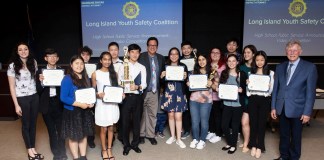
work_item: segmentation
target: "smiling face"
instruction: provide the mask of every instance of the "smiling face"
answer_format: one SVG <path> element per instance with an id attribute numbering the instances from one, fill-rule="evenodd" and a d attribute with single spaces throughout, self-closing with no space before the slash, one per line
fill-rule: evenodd
<path id="1" fill-rule="evenodd" d="M 107 68 L 111 65 L 112 61 L 111 56 L 109 54 L 105 54 L 105 56 L 104 54 L 101 60 L 100 58 L 100 62 L 102 65 L 102 67 Z"/>
<path id="2" fill-rule="evenodd" d="M 245 48 L 244 51 L 244 60 L 249 61 L 253 59 L 253 53 L 251 49 L 249 48 Z"/>
<path id="3" fill-rule="evenodd" d="M 226 47 L 229 53 L 235 53 L 238 47 L 238 46 L 237 42 L 233 41 L 232 41 L 228 43 Z"/>
<path id="4" fill-rule="evenodd" d="M 109 47 L 108 50 L 111 55 L 112 59 L 117 59 L 119 54 L 119 48 L 115 45 L 113 45 Z"/>
<path id="5" fill-rule="evenodd" d="M 201 68 L 205 68 L 207 64 L 207 59 L 203 56 L 200 55 L 198 58 L 198 63 Z"/>
<path id="6" fill-rule="evenodd" d="M 185 45 L 181 47 L 181 49 L 183 56 L 190 56 L 190 55 L 193 50 L 194 49 L 190 46 L 192 45 Z"/>
<path id="7" fill-rule="evenodd" d="M 287 58 L 288 58 L 290 62 L 294 62 L 298 59 L 302 52 L 301 46 L 297 44 L 293 44 L 286 47 L 286 52 Z"/>
<path id="8" fill-rule="evenodd" d="M 27 46 L 23 44 L 21 44 L 20 46 L 19 44 L 17 51 L 19 52 L 17 54 L 19 55 L 20 59 L 25 60 L 28 58 L 29 54 L 29 50 L 28 46 Z"/>
<path id="9" fill-rule="evenodd" d="M 147 50 L 150 55 L 152 55 L 152 56 L 156 54 L 158 48 L 158 44 L 156 43 L 159 43 L 155 40 L 150 40 L 147 45 Z"/>
<path id="10" fill-rule="evenodd" d="M 233 56 L 229 56 L 227 60 L 227 64 L 230 70 L 231 69 L 235 69 L 237 67 L 238 63 L 237 59 Z"/>
<path id="11" fill-rule="evenodd" d="M 179 59 L 179 52 L 175 49 L 171 50 L 171 51 L 169 55 L 171 62 L 172 63 L 177 63 Z"/>
<path id="12" fill-rule="evenodd" d="M 256 66 L 259 68 L 263 68 L 263 67 L 265 64 L 265 58 L 261 55 L 259 55 L 255 57 Z"/>
<path id="13" fill-rule="evenodd" d="M 219 61 L 221 57 L 221 53 L 219 49 L 215 48 L 213 49 L 212 49 L 210 54 L 211 56 L 212 61 L 214 61 L 218 62 Z"/>
<path id="14" fill-rule="evenodd" d="M 47 54 L 44 58 L 46 62 L 47 60 L 48 64 L 53 66 L 56 65 L 56 64 L 59 59 L 58 55 L 56 54 Z"/>
<path id="15" fill-rule="evenodd" d="M 76 59 L 72 62 L 71 67 L 74 73 L 78 74 L 79 76 L 81 74 L 84 69 L 84 64 L 83 60 L 78 58 L 79 59 Z"/>

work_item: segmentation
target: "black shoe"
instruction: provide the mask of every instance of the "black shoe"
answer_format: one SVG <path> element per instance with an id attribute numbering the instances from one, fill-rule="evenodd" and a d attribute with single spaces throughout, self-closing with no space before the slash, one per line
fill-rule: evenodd
<path id="1" fill-rule="evenodd" d="M 140 142 L 138 143 L 143 144 L 145 143 L 145 141 L 144 137 L 140 137 Z"/>
<path id="2" fill-rule="evenodd" d="M 232 147 L 230 146 L 226 147 L 228 146 L 226 146 L 221 148 L 223 149 L 221 150 L 225 151 L 230 149 Z"/>
<path id="3" fill-rule="evenodd" d="M 129 147 L 125 147 L 123 151 L 123 155 L 126 156 L 130 153 L 128 152 L 132 149 Z"/>
<path id="4" fill-rule="evenodd" d="M 89 141 L 88 144 L 90 148 L 95 148 L 96 146 L 94 142 L 93 141 Z"/>
<path id="5" fill-rule="evenodd" d="M 228 150 L 228 154 L 232 154 L 236 152 L 235 151 L 238 149 L 235 147 L 233 148 L 236 148 L 232 151 L 233 150 Z M 231 146 L 230 148 L 232 148 Z"/>
<path id="6" fill-rule="evenodd" d="M 135 147 L 130 147 L 137 153 L 141 153 L 142 152 L 140 148 L 137 146 Z"/>
<path id="7" fill-rule="evenodd" d="M 155 138 L 148 138 L 148 139 L 152 145 L 157 145 L 157 142 Z"/>
<path id="8" fill-rule="evenodd" d="M 86 156 L 82 156 L 78 159 L 81 160 L 87 160 L 87 157 Z"/>

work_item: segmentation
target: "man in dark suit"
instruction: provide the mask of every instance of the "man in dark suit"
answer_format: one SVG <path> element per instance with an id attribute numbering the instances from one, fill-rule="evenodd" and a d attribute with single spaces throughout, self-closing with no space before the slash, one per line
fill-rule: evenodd
<path id="1" fill-rule="evenodd" d="M 61 130 L 62 118 L 63 110 L 63 106 L 59 98 L 60 96 L 60 86 L 43 86 L 42 82 L 44 79 L 44 75 L 43 77 L 41 68 L 37 73 L 36 83 L 37 91 L 40 97 L 39 107 L 41 112 L 43 116 L 44 121 L 47 127 L 50 141 L 50 147 L 53 154 L 53 160 L 67 160 L 65 145 L 65 140 L 60 136 Z M 58 53 L 52 48 L 49 48 L 45 50 L 44 58 L 47 62 L 47 66 L 42 69 L 61 69 L 56 64 L 59 59 Z"/>
<path id="2" fill-rule="evenodd" d="M 148 138 L 152 145 L 156 145 L 157 143 L 155 136 L 155 130 L 157 118 L 158 105 L 158 101 L 160 93 L 159 94 L 160 88 L 160 75 L 162 70 L 163 72 L 165 65 L 165 60 L 163 56 L 157 53 L 158 45 L 158 39 L 155 37 L 150 37 L 147 41 L 147 52 L 142 52 L 139 58 L 139 62 L 146 67 L 147 78 L 146 79 L 147 84 L 147 88 L 145 89 L 143 94 L 144 98 L 143 113 L 141 121 L 140 143 L 142 144 L 145 143 L 144 138 Z"/>
<path id="3" fill-rule="evenodd" d="M 283 160 L 287 159 L 292 160 L 298 160 L 301 155 L 301 148 L 302 128 L 303 124 L 309 122 L 315 100 L 317 76 L 317 70 L 315 65 L 300 58 L 302 51 L 301 45 L 299 41 L 294 41 L 294 40 L 287 43 L 286 48 L 286 54 L 289 60 L 277 65 L 275 75 L 273 92 L 272 93 L 271 115 L 273 119 L 276 119 L 279 114 L 280 132 L 280 145 L 279 143 L 280 156 L 277 160 Z"/>

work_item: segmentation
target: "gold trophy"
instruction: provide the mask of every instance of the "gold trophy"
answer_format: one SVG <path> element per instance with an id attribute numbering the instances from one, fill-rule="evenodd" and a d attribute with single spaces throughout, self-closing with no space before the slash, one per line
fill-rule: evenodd
<path id="1" fill-rule="evenodd" d="M 129 64 L 128 48 L 129 47 L 125 46 L 123 47 L 124 55 L 124 64 L 123 62 L 124 70 L 124 76 L 122 80 L 121 81 L 121 85 L 122 85 L 124 89 L 124 93 L 129 93 L 131 92 L 130 87 L 131 84 L 133 84 L 133 80 L 131 80 L 131 77 L 129 73 L 129 66 L 128 62 Z"/>

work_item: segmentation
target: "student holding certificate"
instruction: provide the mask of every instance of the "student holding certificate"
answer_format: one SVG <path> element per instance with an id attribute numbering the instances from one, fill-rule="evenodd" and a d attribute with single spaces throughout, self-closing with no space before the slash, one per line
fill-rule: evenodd
<path id="1" fill-rule="evenodd" d="M 100 137 L 102 149 L 101 154 L 102 159 L 114 159 L 112 152 L 113 130 L 113 125 L 116 124 L 119 119 L 119 108 L 117 103 L 109 103 L 102 100 L 105 95 L 103 91 L 105 85 L 110 86 L 118 86 L 117 75 L 114 68 L 112 61 L 112 57 L 109 52 L 102 52 L 99 58 L 101 63 L 97 66 L 101 67 L 93 73 L 91 78 L 92 82 L 92 86 L 97 89 L 97 100 L 95 110 L 95 121 L 96 125 L 100 126 Z M 107 130 L 108 132 L 108 143 L 106 140 Z M 115 94 L 113 93 L 107 93 L 110 94 Z"/>
<path id="2" fill-rule="evenodd" d="M 270 80 L 267 85 L 269 86 L 269 90 L 265 92 L 264 91 L 250 90 L 247 87 L 247 96 L 249 96 L 248 109 L 249 114 L 250 118 L 250 136 L 249 147 L 252 148 L 251 152 L 251 156 L 258 158 L 260 158 L 262 151 L 265 151 L 265 147 L 264 143 L 267 117 L 270 111 L 270 96 L 273 88 L 274 80 L 274 72 L 269 69 L 267 63 L 267 54 L 263 51 L 258 51 L 255 55 L 253 59 L 252 65 L 251 74 L 266 75 L 270 76 Z M 251 81 L 247 80 L 247 81 L 248 84 Z"/>
<path id="3" fill-rule="evenodd" d="M 67 160 L 65 145 L 65 139 L 61 137 L 63 106 L 59 98 L 60 96 L 60 86 L 46 86 L 42 85 L 45 79 L 45 77 L 41 70 L 38 70 L 36 76 L 36 83 L 37 91 L 40 97 L 39 103 L 40 107 L 39 109 L 42 114 L 44 121 L 48 131 L 50 146 L 51 150 L 53 154 L 53 160 Z M 42 69 L 52 70 L 61 69 L 61 67 L 57 65 L 58 59 L 59 61 L 59 56 L 57 52 L 52 48 L 46 48 L 44 56 L 45 61 L 47 61 L 47 65 Z M 61 70 L 62 72 L 65 70 Z"/>
<path id="4" fill-rule="evenodd" d="M 238 147 L 243 147 L 242 150 L 243 153 L 245 153 L 249 151 L 248 145 L 250 136 L 250 132 L 249 117 L 248 111 L 246 107 L 244 109 L 243 107 L 243 112 L 241 121 L 243 137 L 243 143 Z M 246 45 L 243 49 L 244 64 L 243 62 L 239 67 L 240 70 L 245 72 L 247 76 L 250 72 L 251 71 L 251 67 L 254 55 L 256 54 L 257 50 L 255 46 L 253 45 Z M 248 103 L 248 99 L 246 96 L 245 100 L 245 104 L 247 107 Z"/>
<path id="5" fill-rule="evenodd" d="M 14 105 L 17 115 L 21 118 L 22 126 L 22 136 L 26 147 L 29 160 L 37 160 L 44 159 L 44 156 L 38 153 L 35 148 L 36 130 L 36 125 L 39 106 L 39 97 L 36 92 L 36 85 L 35 76 L 37 69 L 37 63 L 29 49 L 28 43 L 21 42 L 16 45 L 15 50 L 12 55 L 11 59 L 11 63 L 9 64 L 7 72 L 10 92 Z"/>
<path id="6" fill-rule="evenodd" d="M 224 108 L 223 107 L 222 123 L 222 127 L 227 143 L 227 145 L 222 148 L 222 150 L 227 151 L 229 155 L 235 153 L 237 145 L 238 134 L 242 115 L 243 109 L 245 106 L 244 99 L 246 95 L 246 80 L 247 78 L 245 72 L 241 71 L 239 71 L 238 66 L 239 62 L 237 56 L 233 54 L 229 54 L 228 56 L 227 63 L 227 67 L 222 73 L 220 79 L 220 84 L 234 85 L 238 87 L 238 92 L 237 90 L 238 98 L 235 100 L 223 100 Z M 232 129 L 232 132 L 230 132 L 230 129 Z"/>
<path id="7" fill-rule="evenodd" d="M 191 93 L 190 100 L 190 108 L 192 127 L 192 132 L 193 140 L 190 144 L 190 148 L 202 149 L 205 147 L 206 143 L 205 144 L 207 133 L 208 135 L 209 120 L 210 112 L 212 105 L 213 100 L 212 97 L 212 91 L 211 87 L 213 81 L 209 80 L 207 82 L 207 86 L 206 86 L 208 90 L 199 91 L 195 91 Z M 194 69 L 193 74 L 205 74 L 209 75 L 211 73 L 210 70 L 211 69 L 210 64 L 207 59 L 208 59 L 207 55 L 201 54 L 197 57 L 197 60 Z M 188 82 L 188 86 L 190 86 L 190 82 Z"/>
<path id="8" fill-rule="evenodd" d="M 186 148 L 186 146 L 183 141 L 181 141 L 182 119 L 182 113 L 188 109 L 187 106 L 187 100 L 185 92 L 185 81 L 164 81 L 164 92 L 161 99 L 161 108 L 166 111 L 168 112 L 168 121 L 170 129 L 171 135 L 171 136 L 166 142 L 167 144 L 171 144 L 176 141 L 176 144 L 180 146 L 180 148 Z M 177 66 L 181 66 L 185 68 L 184 71 L 184 77 L 182 78 L 186 79 L 187 75 L 187 70 L 185 64 L 181 63 L 180 62 L 180 52 L 178 48 L 174 47 L 170 49 L 166 63 L 166 65 Z M 160 78 L 163 80 L 165 78 L 166 72 L 167 71 L 162 71 Z"/>
<path id="9" fill-rule="evenodd" d="M 90 109 L 94 106 L 94 104 L 90 104 L 78 102 L 76 100 L 75 92 L 79 89 L 91 87 L 89 78 L 84 68 L 85 68 L 83 58 L 79 55 L 74 55 L 70 61 L 70 66 L 67 71 L 67 75 L 65 75 L 61 83 L 61 91 L 60 98 L 64 105 L 63 115 L 62 120 L 62 129 L 61 133 L 63 138 L 68 139 L 69 146 L 73 159 L 86 160 L 87 136 L 93 136 L 95 132 L 93 117 Z M 78 156 L 80 152 L 81 157 Z"/>

